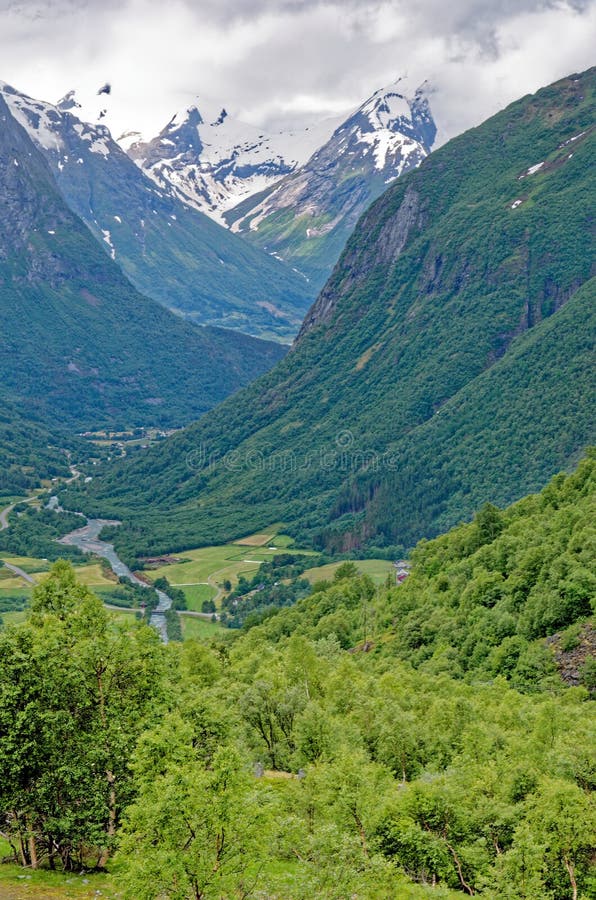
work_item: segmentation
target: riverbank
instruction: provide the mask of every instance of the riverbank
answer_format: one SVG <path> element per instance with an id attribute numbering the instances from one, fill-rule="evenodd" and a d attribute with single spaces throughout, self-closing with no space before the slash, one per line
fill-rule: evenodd
<path id="1" fill-rule="evenodd" d="M 106 560 L 114 573 L 118 578 L 123 577 L 128 579 L 134 584 L 148 591 L 154 590 L 158 598 L 158 602 L 150 617 L 150 623 L 159 633 L 163 642 L 167 644 L 168 640 L 166 613 L 172 606 L 172 600 L 165 592 L 153 588 L 137 577 L 119 557 L 116 552 L 113 544 L 101 540 L 99 536 L 103 528 L 109 526 L 116 526 L 120 524 L 117 520 L 95 519 L 87 519 L 86 524 L 62 537 L 58 542 L 63 545 L 76 547 L 84 553 L 97 556 Z"/>

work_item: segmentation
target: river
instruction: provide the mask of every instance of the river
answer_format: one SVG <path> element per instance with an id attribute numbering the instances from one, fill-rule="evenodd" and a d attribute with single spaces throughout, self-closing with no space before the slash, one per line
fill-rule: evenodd
<path id="1" fill-rule="evenodd" d="M 136 584 L 146 589 L 151 590 L 145 583 L 135 576 L 129 568 L 121 561 L 116 552 L 113 545 L 99 539 L 99 534 L 104 526 L 112 526 L 122 524 L 115 520 L 93 519 L 86 519 L 86 525 L 69 533 L 60 539 L 59 543 L 79 548 L 83 552 L 102 557 L 108 561 L 114 573 L 119 577 L 126 577 Z M 158 599 L 158 603 L 150 618 L 150 624 L 157 629 L 164 643 L 168 642 L 165 612 L 172 606 L 172 600 L 165 592 L 155 589 Z"/>

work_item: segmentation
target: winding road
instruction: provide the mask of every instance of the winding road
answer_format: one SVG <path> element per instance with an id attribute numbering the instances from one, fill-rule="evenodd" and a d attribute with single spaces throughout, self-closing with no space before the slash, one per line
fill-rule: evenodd
<path id="1" fill-rule="evenodd" d="M 0 511 L 0 531 L 7 529 L 9 526 L 8 518 L 11 512 L 17 504 L 21 502 L 26 503 L 30 502 L 36 497 L 32 497 L 11 504 Z M 4 561 L 4 567 L 23 579 L 28 583 L 34 585 L 37 583 L 32 576 L 19 567 Z"/>
<path id="2" fill-rule="evenodd" d="M 37 583 L 33 576 L 27 573 L 22 569 L 14 565 L 4 561 L 4 567 L 8 569 L 16 575 L 24 579 L 28 583 L 34 585 Z"/>
<path id="3" fill-rule="evenodd" d="M 3 509 L 0 513 L 0 530 L 5 530 L 8 526 L 8 517 L 16 504 L 13 503 Z"/>

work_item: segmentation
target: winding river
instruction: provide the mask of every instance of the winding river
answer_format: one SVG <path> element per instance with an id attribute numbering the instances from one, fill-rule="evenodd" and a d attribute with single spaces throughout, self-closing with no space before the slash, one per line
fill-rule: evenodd
<path id="1" fill-rule="evenodd" d="M 84 526 L 71 532 L 60 539 L 59 543 L 76 547 L 83 552 L 99 556 L 107 560 L 115 574 L 130 579 L 133 583 L 146 589 L 151 590 L 146 584 L 133 574 L 131 570 L 121 561 L 116 552 L 113 545 L 99 539 L 99 534 L 104 526 L 112 526 L 121 524 L 117 520 L 87 519 Z M 165 592 L 155 589 L 158 599 L 158 603 L 150 618 L 150 624 L 157 629 L 164 643 L 168 642 L 165 612 L 172 606 L 172 600 Z"/>

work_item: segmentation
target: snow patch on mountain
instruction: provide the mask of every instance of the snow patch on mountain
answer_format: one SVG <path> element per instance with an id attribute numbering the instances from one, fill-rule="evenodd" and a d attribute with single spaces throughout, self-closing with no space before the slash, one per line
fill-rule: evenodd
<path id="1" fill-rule="evenodd" d="M 172 189 L 177 196 L 224 225 L 223 213 L 244 200 L 269 188 L 304 162 L 331 133 L 335 124 L 335 120 L 327 120 L 304 130 L 270 133 L 263 129 L 236 119 L 223 108 L 203 102 L 189 106 L 175 115 L 152 141 L 130 141 L 130 133 L 122 137 L 120 144 L 146 173 L 160 186 Z"/>
<path id="2" fill-rule="evenodd" d="M 431 149 L 436 133 L 427 95 L 430 87 L 425 83 L 407 95 L 407 85 L 401 78 L 395 84 L 377 91 L 343 121 L 327 141 L 305 164 L 279 183 L 263 198 L 250 208 L 243 205 L 238 216 L 230 215 L 231 231 L 256 233 L 268 218 L 283 211 L 291 212 L 293 218 L 307 217 L 322 217 L 328 221 L 306 226 L 305 237 L 309 239 L 330 233 L 348 214 L 351 218 L 388 184 L 408 169 L 420 164 Z M 350 198 L 345 189 L 349 176 L 362 195 Z M 362 190 L 362 180 L 369 183 L 372 193 Z M 381 176 L 379 187 L 373 189 L 373 185 Z"/>
<path id="3" fill-rule="evenodd" d="M 61 172 L 69 160 L 64 134 L 65 128 L 64 115 L 71 115 L 71 130 L 83 142 L 87 144 L 90 152 L 106 157 L 110 154 L 110 146 L 114 147 L 108 127 L 101 125 L 93 125 L 77 120 L 71 112 L 48 103 L 31 98 L 0 82 L 0 90 L 13 116 L 25 129 L 36 145 L 45 151 L 50 151 L 60 156 L 58 166 Z M 76 162 L 83 165 L 83 160 L 80 156 Z"/>

